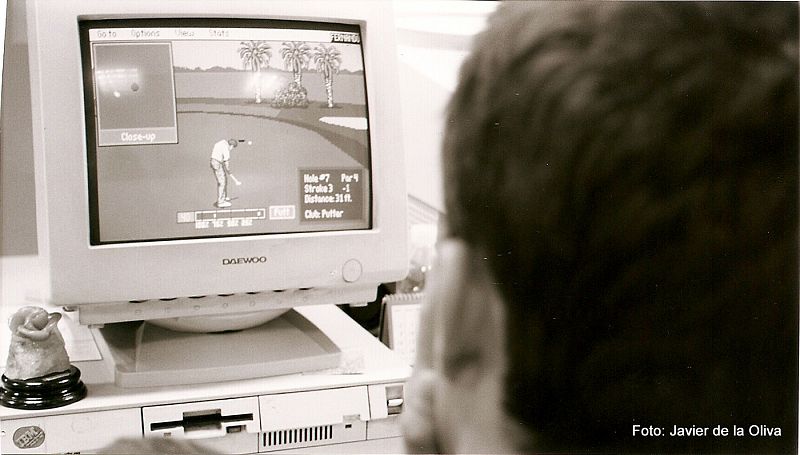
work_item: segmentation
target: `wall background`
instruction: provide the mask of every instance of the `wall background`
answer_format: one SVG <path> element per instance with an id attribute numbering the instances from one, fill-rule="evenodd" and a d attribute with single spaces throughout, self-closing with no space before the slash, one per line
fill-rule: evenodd
<path id="1" fill-rule="evenodd" d="M 25 34 L 24 4 L 22 0 L 2 0 L 8 6 L 3 8 L 5 28 L 2 80 L 0 119 L 0 255 L 34 254 L 37 250 L 36 237 L 34 171 L 32 148 L 30 92 L 27 68 L 27 44 Z"/>

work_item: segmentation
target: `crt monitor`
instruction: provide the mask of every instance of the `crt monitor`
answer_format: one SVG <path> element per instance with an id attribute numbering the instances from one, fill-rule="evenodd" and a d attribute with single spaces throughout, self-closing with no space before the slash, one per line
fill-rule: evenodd
<path id="1" fill-rule="evenodd" d="M 150 319 L 182 329 L 225 330 L 255 325 L 293 306 L 320 303 L 354 303 L 374 300 L 378 284 L 402 279 L 407 269 L 404 169 L 391 5 L 385 2 L 169 1 L 110 2 L 106 1 L 58 2 L 28 0 L 28 16 L 39 251 L 49 276 L 45 294 L 51 303 L 77 310 L 81 323 L 94 324 Z"/>

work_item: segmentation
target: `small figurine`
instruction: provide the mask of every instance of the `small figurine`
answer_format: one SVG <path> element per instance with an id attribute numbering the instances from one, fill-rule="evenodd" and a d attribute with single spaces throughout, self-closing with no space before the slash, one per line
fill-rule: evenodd
<path id="1" fill-rule="evenodd" d="M 6 366 L 5 376 L 11 379 L 28 379 L 47 375 L 53 373 L 68 370 L 70 366 L 69 358 L 65 349 L 63 337 L 57 327 L 61 314 L 56 312 L 48 314 L 44 309 L 31 306 L 26 306 L 17 311 L 9 320 L 9 328 L 13 331 Z"/>
<path id="2" fill-rule="evenodd" d="M 12 334 L 6 366 L 6 370 L 2 377 L 3 388 L 0 392 L 0 404 L 9 407 L 31 409 L 59 407 L 81 399 L 86 396 L 86 387 L 80 380 L 80 371 L 70 364 L 63 337 L 57 327 L 61 317 L 60 313 L 49 313 L 40 307 L 26 306 L 18 310 L 8 321 Z"/>

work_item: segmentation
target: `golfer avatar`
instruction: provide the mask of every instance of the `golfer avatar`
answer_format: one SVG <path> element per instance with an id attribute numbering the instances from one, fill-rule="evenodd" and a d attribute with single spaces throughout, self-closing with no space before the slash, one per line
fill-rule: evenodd
<path id="1" fill-rule="evenodd" d="M 232 205 L 227 194 L 228 175 L 230 174 L 229 162 L 231 150 L 238 145 L 238 141 L 234 139 L 219 140 L 213 147 L 210 159 L 210 165 L 214 173 L 217 183 L 217 200 L 214 205 L 219 208 L 229 207 Z"/>

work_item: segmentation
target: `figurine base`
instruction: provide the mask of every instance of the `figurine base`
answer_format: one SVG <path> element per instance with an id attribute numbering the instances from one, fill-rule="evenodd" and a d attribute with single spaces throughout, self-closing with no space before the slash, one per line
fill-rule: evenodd
<path id="1" fill-rule="evenodd" d="M 71 365 L 68 370 L 26 380 L 10 379 L 2 374 L 2 389 L 0 389 L 0 402 L 2 406 L 19 409 L 47 409 L 59 407 L 81 400 L 87 395 L 87 388 L 80 379 L 80 370 Z"/>

